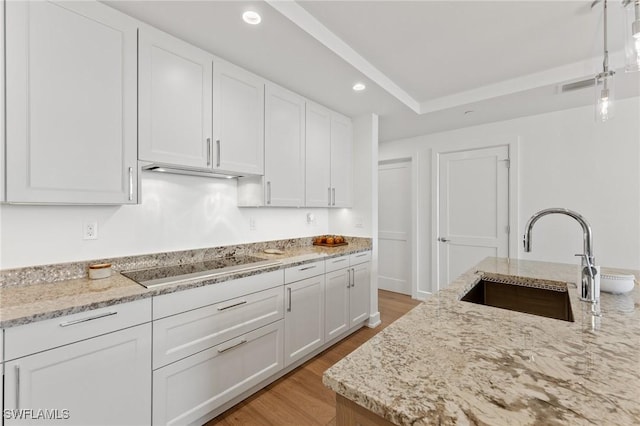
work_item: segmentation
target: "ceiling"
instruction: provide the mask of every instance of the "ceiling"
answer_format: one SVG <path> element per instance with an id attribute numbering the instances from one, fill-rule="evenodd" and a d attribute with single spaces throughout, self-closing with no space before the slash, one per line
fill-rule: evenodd
<path id="1" fill-rule="evenodd" d="M 592 89 L 560 94 L 558 84 L 596 75 L 602 64 L 602 6 L 597 4 L 592 11 L 590 1 L 449 1 L 284 1 L 253 2 L 241 1 L 105 1 L 108 5 L 252 71 L 324 105 L 350 116 L 373 112 L 380 115 L 380 141 L 386 141 L 590 104 L 593 100 Z M 616 68 L 622 65 L 622 18 L 618 2 L 614 0 L 609 7 L 609 48 L 612 53 L 611 63 Z M 617 74 L 616 98 L 640 95 L 640 73 L 626 74 L 621 71 Z M 264 19 L 259 26 L 250 26 L 241 21 L 241 13 L 249 9 L 258 11 Z M 355 94 L 350 88 L 356 81 L 366 82 L 367 90 Z"/>

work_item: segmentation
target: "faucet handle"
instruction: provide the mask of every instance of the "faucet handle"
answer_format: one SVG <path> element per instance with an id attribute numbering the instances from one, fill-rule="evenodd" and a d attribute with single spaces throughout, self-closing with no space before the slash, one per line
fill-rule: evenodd
<path id="1" fill-rule="evenodd" d="M 586 267 L 588 268 L 588 272 L 592 279 L 597 274 L 597 270 L 592 262 L 593 258 L 589 256 L 586 254 L 581 253 L 579 254 L 575 254 L 574 256 L 583 258 L 585 261 Z"/>

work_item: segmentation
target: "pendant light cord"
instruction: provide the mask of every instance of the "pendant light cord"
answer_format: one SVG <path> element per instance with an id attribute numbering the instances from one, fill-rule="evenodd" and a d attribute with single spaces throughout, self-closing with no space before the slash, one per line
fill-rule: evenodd
<path id="1" fill-rule="evenodd" d="M 608 66 L 609 59 L 608 54 L 608 37 L 607 20 L 608 22 L 607 15 L 607 0 L 604 0 L 604 27 L 603 25 L 604 33 L 604 50 L 603 69 L 604 73 L 607 73 L 609 69 Z"/>

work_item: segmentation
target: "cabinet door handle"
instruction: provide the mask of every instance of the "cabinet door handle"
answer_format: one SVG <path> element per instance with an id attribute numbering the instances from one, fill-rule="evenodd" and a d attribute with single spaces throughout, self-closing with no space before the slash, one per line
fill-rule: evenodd
<path id="1" fill-rule="evenodd" d="M 353 268 L 351 268 L 351 287 L 355 287 L 355 269 Z"/>
<path id="2" fill-rule="evenodd" d="M 331 189 L 329 186 L 328 191 L 328 206 L 331 206 Z"/>
<path id="3" fill-rule="evenodd" d="M 299 271 L 303 271 L 308 270 L 315 268 L 316 268 L 317 265 L 312 265 L 310 266 L 304 267 L 299 269 Z"/>
<path id="4" fill-rule="evenodd" d="M 289 287 L 287 288 L 288 294 L 288 305 L 287 312 L 291 312 L 292 308 L 292 291 L 291 287 Z"/>
<path id="5" fill-rule="evenodd" d="M 347 288 L 350 288 L 351 286 L 351 278 L 350 269 L 348 269 L 346 270 L 347 276 L 346 274 L 347 280 Z"/>
<path id="6" fill-rule="evenodd" d="M 332 206 L 335 206 L 335 188 L 332 188 Z"/>
<path id="7" fill-rule="evenodd" d="M 207 146 L 207 166 L 210 166 L 211 164 L 212 151 L 211 138 L 207 138 L 206 140 Z"/>
<path id="8" fill-rule="evenodd" d="M 219 307 L 217 311 L 221 311 L 229 309 L 235 307 L 246 304 L 248 302 L 245 300 L 243 300 L 239 302 L 234 304 L 223 307 Z"/>
<path id="9" fill-rule="evenodd" d="M 269 180 L 267 183 L 267 204 L 271 204 L 271 183 Z"/>
<path id="10" fill-rule="evenodd" d="M 15 374 L 15 389 L 16 387 L 15 393 L 16 409 L 20 410 L 20 369 L 19 365 L 14 366 Z"/>
<path id="11" fill-rule="evenodd" d="M 217 154 L 216 167 L 220 167 L 221 163 L 221 143 L 219 139 L 217 140 L 216 141 L 216 146 Z"/>
<path id="12" fill-rule="evenodd" d="M 83 318 L 78 319 L 65 322 L 58 324 L 62 327 L 65 327 L 75 325 L 77 324 L 102 318 L 115 315 L 118 313 L 114 311 L 110 311 L 112 312 L 108 312 L 89 317 Z"/>
<path id="13" fill-rule="evenodd" d="M 223 353 L 230 350 L 238 347 L 248 342 L 246 339 L 243 339 L 243 340 L 236 344 L 226 348 L 218 350 L 218 353 Z"/>
<path id="14" fill-rule="evenodd" d="M 129 167 L 128 169 L 129 177 L 129 201 L 132 201 L 133 199 L 133 167 Z"/>

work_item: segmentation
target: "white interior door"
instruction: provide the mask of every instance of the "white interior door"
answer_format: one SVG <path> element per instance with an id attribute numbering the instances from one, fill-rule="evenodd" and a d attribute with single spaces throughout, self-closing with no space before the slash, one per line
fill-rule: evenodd
<path id="1" fill-rule="evenodd" d="M 488 256 L 508 257 L 509 227 L 509 179 L 508 175 L 509 161 L 509 150 L 507 146 L 494 147 L 438 154 L 438 175 L 437 240 L 437 275 L 438 289 L 442 289 L 472 266 Z"/>
<path id="2" fill-rule="evenodd" d="M 378 285 L 380 289 L 411 295 L 411 164 L 410 160 L 391 164 L 379 165 L 379 250 Z"/>

